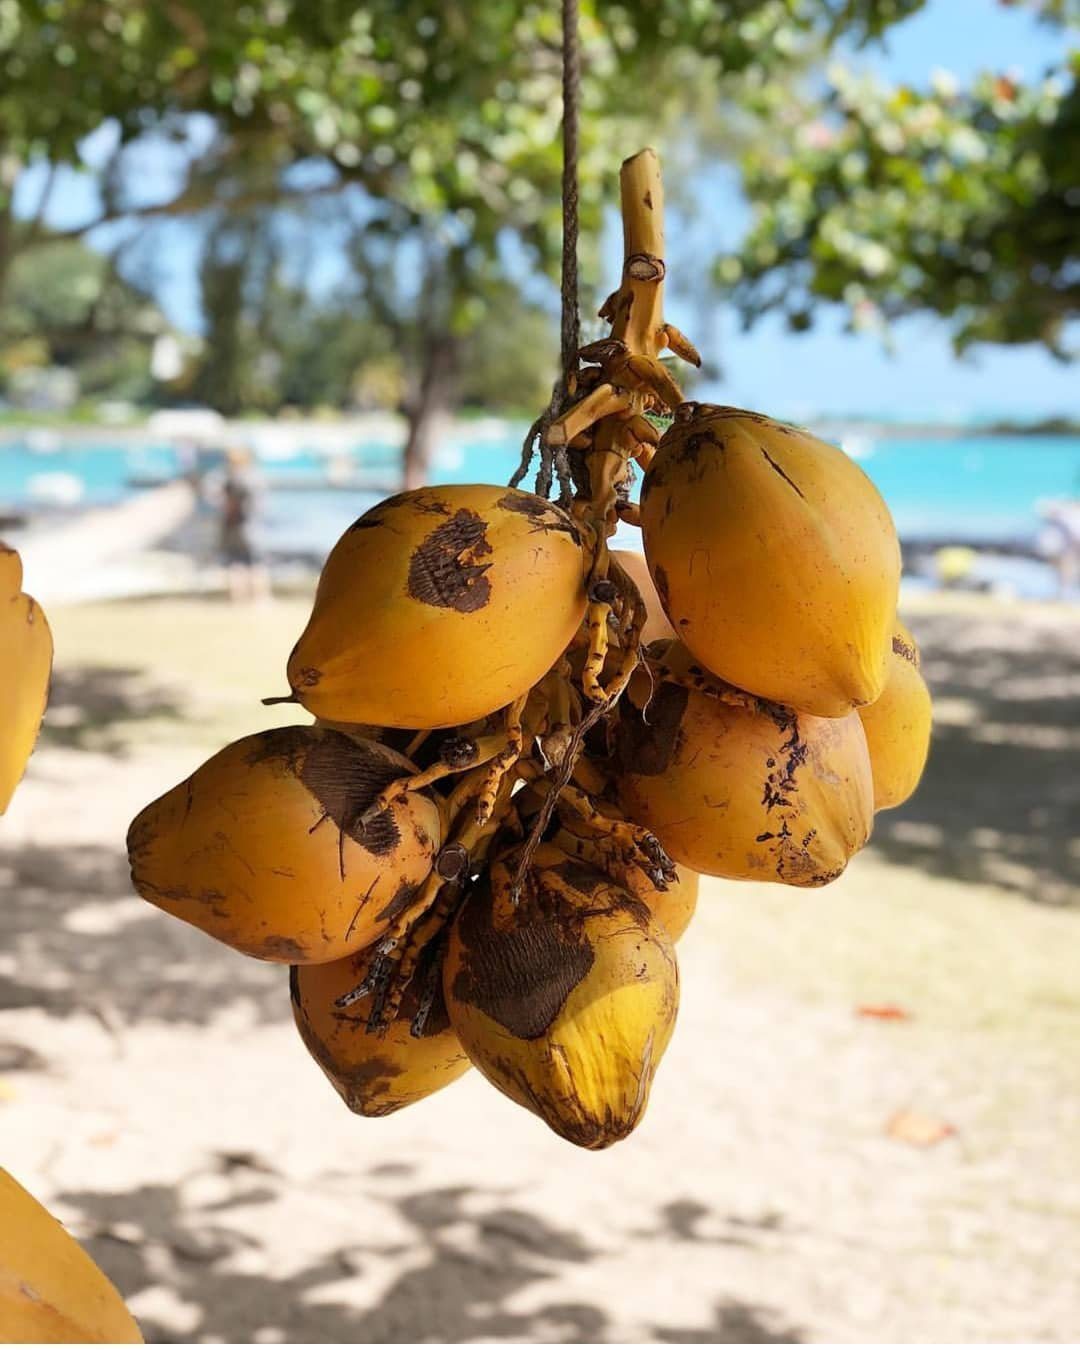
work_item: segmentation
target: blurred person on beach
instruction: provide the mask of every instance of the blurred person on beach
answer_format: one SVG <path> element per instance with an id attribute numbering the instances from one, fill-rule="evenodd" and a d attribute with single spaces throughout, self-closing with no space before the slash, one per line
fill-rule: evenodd
<path id="1" fill-rule="evenodd" d="M 223 474 L 215 484 L 207 484 L 215 500 L 218 512 L 220 557 L 227 570 L 229 598 L 234 602 L 265 601 L 270 597 L 269 576 L 259 557 L 252 538 L 252 525 L 258 503 L 258 488 L 252 468 L 252 453 L 245 447 L 234 446 L 227 449 Z"/>
<path id="2" fill-rule="evenodd" d="M 1040 509 L 1044 524 L 1039 534 L 1038 543 L 1040 553 L 1049 560 L 1057 576 L 1059 599 L 1066 600 L 1076 594 L 1080 580 L 1080 500 L 1049 501 Z"/>

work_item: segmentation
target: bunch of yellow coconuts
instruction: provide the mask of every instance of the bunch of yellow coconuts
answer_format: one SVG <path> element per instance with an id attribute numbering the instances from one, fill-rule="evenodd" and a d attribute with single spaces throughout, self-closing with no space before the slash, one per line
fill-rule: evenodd
<path id="1" fill-rule="evenodd" d="M 582 349 L 571 404 L 543 433 L 560 470 L 563 500 L 491 485 L 427 488 L 393 497 L 362 516 L 336 545 L 323 569 L 311 618 L 288 663 L 289 694 L 315 721 L 248 736 L 227 747 L 135 818 L 127 837 L 134 885 L 146 899 L 248 955 L 289 965 L 294 1017 L 304 1044 L 354 1112 L 381 1116 L 432 1094 L 475 1066 L 498 1088 L 576 1145 L 600 1149 L 626 1136 L 640 1120 L 678 1011 L 676 943 L 694 916 L 699 874 L 812 887 L 829 883 L 868 839 L 875 811 L 902 803 L 917 786 L 929 745 L 931 709 L 914 640 L 894 614 L 901 559 L 889 512 L 869 480 L 840 450 L 755 412 L 689 403 L 657 356 L 666 348 L 696 363 L 694 347 L 662 318 L 662 194 L 655 157 L 645 151 L 622 166 L 625 257 L 622 285 L 603 306 L 613 336 Z M 139 1331 L 110 1282 L 54 1219 L 0 1169 L 0 1340 L 138 1342 Z M 6 809 L 38 734 L 47 695 L 53 643 L 41 609 L 23 591 L 19 555 L 0 545 L 0 815 Z M 645 556 L 607 548 L 619 519 L 641 526 Z M 630 464 L 644 468 L 640 507 L 629 500 Z"/>
<path id="2" fill-rule="evenodd" d="M 758 413 L 686 402 L 661 353 L 699 364 L 695 347 L 663 318 L 662 188 L 656 156 L 646 150 L 623 164 L 624 267 L 620 285 L 600 309 L 611 335 L 580 348 L 557 416 L 530 431 L 520 478 L 537 434 L 542 458 L 536 493 L 496 485 L 438 486 L 403 492 L 368 510 L 333 547 L 318 583 L 312 614 L 288 661 L 289 696 L 315 720 L 253 735 L 231 744 L 135 818 L 128 839 L 133 882 L 143 897 L 250 956 L 288 964 L 295 1020 L 304 1044 L 354 1112 L 384 1115 L 447 1086 L 474 1065 L 498 1088 L 576 1145 L 600 1149 L 626 1136 L 640 1120 L 678 1011 L 679 981 L 674 945 L 694 914 L 699 874 L 813 887 L 832 881 L 869 836 L 875 810 L 898 803 L 916 787 L 927 752 L 931 711 L 913 640 L 895 619 L 901 555 L 888 510 L 866 475 L 840 450 Z M 645 557 L 608 548 L 620 521 L 641 527 Z M 635 464 L 644 474 L 639 506 L 629 492 Z"/>
<path id="3" fill-rule="evenodd" d="M 423 1098 L 476 1066 L 497 1087 L 575 1144 L 600 1149 L 626 1136 L 640 1120 L 678 1011 L 677 941 L 693 917 L 699 874 L 815 888 L 834 879 L 869 836 L 875 811 L 902 802 L 917 785 L 929 746 L 930 704 L 913 639 L 895 618 L 901 556 L 888 510 L 868 478 L 842 451 L 759 413 L 687 402 L 660 353 L 699 362 L 693 344 L 663 319 L 662 192 L 655 157 L 646 151 L 623 165 L 624 265 L 621 285 L 602 307 L 611 335 L 581 348 L 559 415 L 540 428 L 538 492 L 489 484 L 409 490 L 368 510 L 335 545 L 321 574 L 310 619 L 287 664 L 288 698 L 315 720 L 254 734 L 229 745 L 137 816 L 127 838 L 134 887 L 152 903 L 250 956 L 288 965 L 295 1020 L 304 1043 L 353 1111 L 379 1116 Z M 22 587 L 18 555 L 0 551 L 0 619 L 7 704 L 0 734 L 0 810 L 19 779 L 41 722 L 52 652 L 47 624 Z M 645 557 L 608 548 L 620 521 L 640 526 Z M 629 493 L 634 464 L 644 472 L 639 505 Z M 548 500 L 554 470 L 560 501 Z"/>
<path id="4" fill-rule="evenodd" d="M 475 1065 L 499 1088 L 574 1143 L 597 1149 L 624 1137 L 640 1118 L 678 1010 L 675 943 L 693 915 L 699 874 L 812 887 L 832 881 L 869 836 L 875 810 L 901 802 L 917 783 L 927 751 L 931 710 L 913 639 L 895 618 L 900 556 L 889 514 L 871 482 L 842 451 L 756 413 L 682 402 L 647 465 L 639 509 L 650 587 L 639 557 L 607 551 L 590 495 L 562 507 L 531 493 L 489 485 L 430 487 L 400 494 L 371 509 L 346 532 L 325 563 L 310 620 L 287 664 L 292 696 L 316 721 L 256 734 L 227 747 L 136 818 L 128 838 L 134 885 L 147 899 L 252 956 L 290 964 L 294 1013 L 303 1042 L 354 1111 L 382 1115 L 430 1094 Z"/>

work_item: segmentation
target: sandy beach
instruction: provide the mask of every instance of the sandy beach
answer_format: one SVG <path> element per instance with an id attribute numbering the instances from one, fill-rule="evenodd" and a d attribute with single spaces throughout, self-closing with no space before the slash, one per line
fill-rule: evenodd
<path id="1" fill-rule="evenodd" d="M 149 1341 L 333 1341 L 1073 1341 L 1080 1338 L 1080 779 L 1080 610 L 939 596 L 907 606 L 936 702 L 937 730 L 926 780 L 910 804 L 879 819 L 871 846 L 824 892 L 709 882 L 680 951 L 684 1002 L 646 1121 L 631 1139 L 599 1156 L 574 1151 L 472 1073 L 442 1094 L 383 1121 L 352 1118 L 308 1057 L 293 1029 L 284 970 L 244 960 L 131 894 L 122 844 L 130 816 L 230 738 L 293 718 L 257 700 L 283 691 L 284 660 L 307 611 L 299 596 L 248 610 L 205 598 L 134 601 L 55 608 L 56 679 L 45 735 L 0 832 L 0 890 L 6 939 L 0 957 L 0 1161 L 68 1223 L 125 1294 Z M 902 1111 L 924 1118 L 944 1137 L 922 1148 L 889 1128 Z"/>

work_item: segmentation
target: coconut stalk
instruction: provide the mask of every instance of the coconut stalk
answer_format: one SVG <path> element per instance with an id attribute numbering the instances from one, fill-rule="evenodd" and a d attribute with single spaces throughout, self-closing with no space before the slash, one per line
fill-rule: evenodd
<path id="1" fill-rule="evenodd" d="M 643 415 L 647 411 L 671 412 L 682 400 L 682 391 L 657 357 L 668 346 L 698 365 L 701 358 L 683 336 L 666 324 L 663 317 L 664 249 L 664 195 L 659 159 L 650 147 L 625 160 L 619 173 L 624 252 L 621 282 L 598 312 L 611 323 L 610 336 L 581 348 L 582 360 L 597 363 L 581 372 L 576 381 L 585 394 L 546 429 L 548 444 L 569 446 L 586 472 L 582 476 L 591 507 L 585 514 L 603 541 L 615 530 L 619 489 L 629 477 L 629 460 L 647 464 L 658 435 Z M 594 576 L 606 576 L 605 547 L 600 547 Z"/>
<path id="2" fill-rule="evenodd" d="M 600 315 L 612 320 L 612 337 L 623 341 L 632 352 L 654 358 L 664 348 L 662 307 L 665 270 L 664 253 L 664 194 L 659 160 L 654 150 L 645 148 L 623 162 L 620 173 L 620 191 L 624 241 L 624 261 L 621 287 L 605 303 Z"/>

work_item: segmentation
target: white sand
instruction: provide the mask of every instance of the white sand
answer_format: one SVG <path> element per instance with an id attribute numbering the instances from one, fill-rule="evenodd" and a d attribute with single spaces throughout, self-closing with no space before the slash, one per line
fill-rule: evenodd
<path id="1" fill-rule="evenodd" d="M 644 1124 L 633 1138 L 601 1155 L 576 1152 L 474 1075 L 399 1116 L 368 1122 L 350 1117 L 293 1033 L 284 971 L 244 960 L 139 901 L 128 892 L 122 838 L 132 813 L 203 758 L 220 738 L 283 719 L 254 705 L 253 693 L 273 691 L 300 612 L 289 604 L 255 616 L 174 602 L 54 615 L 68 676 L 58 684 L 55 725 L 0 831 L 0 887 L 7 941 L 0 962 L 0 1161 L 68 1222 L 127 1295 L 150 1340 L 365 1341 L 1077 1340 L 1080 1334 L 1080 910 L 1031 899 L 1073 900 L 1069 850 L 1035 842 L 1030 813 L 1072 810 L 1063 763 L 1080 693 L 1080 626 L 1046 610 L 915 617 L 943 686 L 946 714 L 925 790 L 935 820 L 914 803 L 832 888 L 817 894 L 711 883 L 680 951 L 684 992 L 680 1021 Z M 947 1119 L 959 1133 L 925 1151 L 888 1137 L 884 1124 L 903 1107 Z M 856 1016 L 860 1003 L 900 1003 L 913 1020 L 893 1024 Z M 998 726 L 988 742 L 970 729 Z"/>

